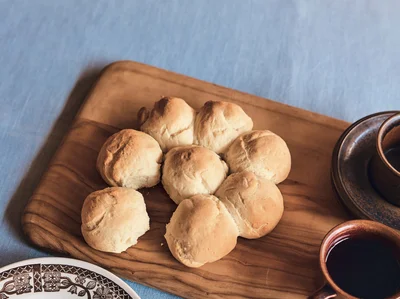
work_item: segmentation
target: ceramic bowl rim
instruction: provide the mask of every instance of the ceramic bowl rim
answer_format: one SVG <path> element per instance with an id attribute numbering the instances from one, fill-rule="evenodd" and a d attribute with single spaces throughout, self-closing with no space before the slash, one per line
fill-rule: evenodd
<path id="1" fill-rule="evenodd" d="M 383 150 L 382 145 L 383 140 L 389 131 L 386 131 L 389 126 L 395 121 L 399 122 L 399 127 L 400 125 L 400 111 L 396 111 L 398 112 L 391 116 L 383 122 L 378 131 L 378 133 L 376 141 L 376 146 L 378 154 L 381 160 L 388 169 L 394 174 L 398 177 L 400 178 L 400 171 L 399 171 L 392 166 L 387 159 L 385 155 Z"/>
<path id="2" fill-rule="evenodd" d="M 325 236 L 321 244 L 319 255 L 319 263 L 324 277 L 330 286 L 339 294 L 351 299 L 356 299 L 358 298 L 349 294 L 340 288 L 334 281 L 331 277 L 327 268 L 326 261 L 329 251 L 332 247 L 332 243 L 340 237 L 340 233 L 347 231 L 345 230 L 353 229 L 357 228 L 362 230 L 367 231 L 378 233 L 390 239 L 393 238 L 393 239 L 400 238 L 400 234 L 396 230 L 378 222 L 370 220 L 358 219 L 344 222 L 332 228 Z M 386 299 L 396 299 L 400 298 L 400 292 L 399 292 Z M 399 241 L 395 241 L 400 247 L 400 239 Z"/>

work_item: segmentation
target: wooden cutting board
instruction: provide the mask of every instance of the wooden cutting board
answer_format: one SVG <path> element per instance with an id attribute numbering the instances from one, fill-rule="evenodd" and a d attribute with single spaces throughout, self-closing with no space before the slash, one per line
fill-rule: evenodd
<path id="1" fill-rule="evenodd" d="M 348 217 L 343 208 L 335 198 L 330 179 L 330 164 L 333 147 L 348 123 L 205 82 L 134 62 L 122 61 L 107 66 L 86 100 L 25 209 L 22 221 L 24 231 L 33 243 L 48 250 L 65 254 L 100 265 L 128 279 L 188 298 L 242 298 L 246 297 L 269 298 L 303 298 L 323 282 L 318 266 L 319 245 L 325 234 L 338 223 L 345 221 Z M 175 260 L 170 253 L 163 237 L 166 225 L 176 207 L 160 185 L 143 191 L 151 221 L 151 230 L 139 239 L 138 244 L 122 254 L 103 253 L 92 249 L 84 242 L 80 230 L 80 212 L 83 201 L 90 192 L 107 187 L 94 167 L 98 152 L 104 142 L 112 133 L 124 128 L 136 128 L 136 114 L 141 106 L 151 107 L 162 95 L 182 97 L 197 110 L 205 101 L 214 100 L 230 101 L 239 104 L 253 119 L 255 129 L 269 129 L 282 136 L 289 146 L 292 156 L 292 168 L 289 178 L 279 185 L 284 197 L 285 212 L 281 221 L 272 233 L 260 239 L 250 240 L 239 238 L 237 247 L 227 256 L 221 260 L 196 269 L 187 268 Z"/>

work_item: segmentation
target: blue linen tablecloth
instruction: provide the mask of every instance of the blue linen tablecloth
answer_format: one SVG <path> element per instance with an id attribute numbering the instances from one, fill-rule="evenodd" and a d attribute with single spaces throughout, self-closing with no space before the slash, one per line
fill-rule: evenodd
<path id="1" fill-rule="evenodd" d="M 0 266 L 25 259 L 48 255 L 28 244 L 22 234 L 20 224 L 21 211 L 77 111 L 89 87 L 99 70 L 110 62 L 125 59 L 134 60 L 181 73 L 218 84 L 346 120 L 352 121 L 373 112 L 400 108 L 400 1 L 288 1 L 203 0 L 147 1 L 115 0 L 0 0 L 0 212 L 2 216 L 0 231 Z M 129 283 L 142 298 L 173 298 L 174 296 L 133 283 Z"/>

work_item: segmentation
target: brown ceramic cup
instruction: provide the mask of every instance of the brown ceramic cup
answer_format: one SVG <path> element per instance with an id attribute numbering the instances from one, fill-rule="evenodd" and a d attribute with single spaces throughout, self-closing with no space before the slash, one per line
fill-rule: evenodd
<path id="1" fill-rule="evenodd" d="M 375 188 L 386 200 L 395 205 L 400 207 L 400 170 L 398 169 L 400 166 L 400 113 L 397 113 L 386 120 L 381 126 L 378 132 L 376 143 L 376 154 L 372 157 L 369 169 L 370 179 Z M 391 150 L 396 162 L 388 160 L 387 155 Z"/>
<path id="2" fill-rule="evenodd" d="M 366 220 L 351 220 L 353 221 L 348 221 L 341 224 L 332 229 L 325 237 L 320 248 L 319 261 L 322 272 L 326 282 L 324 286 L 308 298 L 313 299 L 344 298 L 357 299 L 340 288 L 331 277 L 328 270 L 326 262 L 330 250 L 341 240 L 345 238 L 361 236 L 375 238 L 378 236 L 383 240 L 387 240 L 394 244 L 400 256 L 400 234 L 393 229 L 377 222 Z M 386 299 L 400 299 L 400 293 L 393 295 Z"/>

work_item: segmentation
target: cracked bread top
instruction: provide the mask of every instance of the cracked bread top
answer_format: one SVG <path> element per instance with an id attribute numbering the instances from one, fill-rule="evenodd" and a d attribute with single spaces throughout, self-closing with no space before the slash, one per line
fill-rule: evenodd
<path id="1" fill-rule="evenodd" d="M 196 194 L 213 194 L 224 180 L 228 172 L 228 168 L 225 162 L 214 152 L 204 147 L 191 145 L 189 146 L 176 147 L 172 149 L 165 155 L 165 159 L 163 167 L 162 182 L 164 188 L 174 202 L 178 204 L 184 199 L 188 198 Z"/>
<path id="2" fill-rule="evenodd" d="M 146 210 L 146 206 L 142 194 L 132 189 L 120 187 L 112 187 L 90 193 L 86 198 L 83 205 L 81 215 L 82 224 L 81 229 L 85 241 L 93 248 L 101 251 L 119 253 L 124 251 L 131 246 L 136 244 L 139 237 L 149 230 L 149 217 Z"/>
<path id="3" fill-rule="evenodd" d="M 210 263 L 220 259 L 229 253 L 236 245 L 239 232 L 237 226 L 229 213 L 223 203 L 214 196 L 210 195 L 196 195 L 188 199 L 183 200 L 177 208 L 166 227 L 166 232 L 165 237 L 171 252 L 176 259 L 188 267 L 200 267 L 206 263 Z"/>
<path id="4" fill-rule="evenodd" d="M 224 153 L 231 143 L 242 133 L 249 131 L 253 128 L 253 121 L 244 111 L 241 107 L 233 103 L 220 101 L 207 101 L 200 110 L 196 118 L 195 125 L 195 134 L 194 143 L 205 147 L 219 154 Z"/>
<path id="5" fill-rule="evenodd" d="M 196 116 L 196 111 L 186 103 L 183 99 L 175 97 L 164 97 L 155 103 L 153 108 L 150 112 L 145 108 L 140 109 L 138 113 L 139 122 L 141 126 L 140 129 L 154 138 L 159 144 L 163 152 L 166 152 L 172 148 L 178 146 L 189 145 L 193 144 L 194 134 L 194 124 Z"/>
<path id="6" fill-rule="evenodd" d="M 271 180 L 276 184 L 280 183 L 287 178 L 291 168 L 291 156 L 286 143 L 282 138 L 270 131 L 266 130 L 255 130 L 243 134 L 234 141 L 225 154 L 225 160 L 229 167 L 231 172 L 250 171 L 261 177 Z"/>
<path id="7" fill-rule="evenodd" d="M 275 184 L 269 180 L 256 176 L 254 173 L 247 171 L 231 174 L 222 184 L 218 189 L 215 194 L 225 205 L 238 226 L 241 237 L 250 239 L 259 238 L 267 234 L 273 230 L 281 219 L 284 210 L 283 199 L 281 192 Z"/>
<path id="8" fill-rule="evenodd" d="M 97 160 L 97 168 L 104 180 L 111 186 L 127 187 L 137 189 L 155 186 L 160 180 L 160 170 L 162 159 L 162 152 L 156 140 L 150 136 L 142 132 L 131 129 L 125 129 L 113 135 L 108 139 L 100 150 Z"/>

